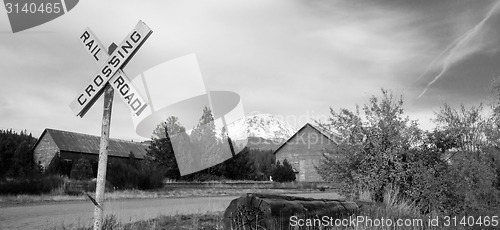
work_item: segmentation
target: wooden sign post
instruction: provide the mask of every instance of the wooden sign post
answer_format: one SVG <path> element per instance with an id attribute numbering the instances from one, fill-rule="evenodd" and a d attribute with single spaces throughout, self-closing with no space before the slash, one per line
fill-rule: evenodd
<path id="1" fill-rule="evenodd" d="M 83 117 L 99 97 L 104 93 L 104 101 L 102 125 L 99 153 L 99 158 L 96 190 L 94 216 L 94 230 L 102 230 L 104 206 L 104 198 L 107 162 L 109 146 L 109 138 L 113 98 L 115 89 L 119 93 L 120 97 L 127 105 L 133 114 L 140 115 L 148 105 L 131 83 L 129 79 L 122 70 L 137 51 L 152 33 L 152 30 L 140 20 L 134 29 L 118 47 L 113 43 L 109 48 L 109 56 L 105 51 L 105 49 L 94 34 L 87 28 L 79 38 L 81 43 L 100 66 L 99 71 L 93 76 L 91 81 L 79 95 L 71 102 L 70 106 L 77 116 Z"/>

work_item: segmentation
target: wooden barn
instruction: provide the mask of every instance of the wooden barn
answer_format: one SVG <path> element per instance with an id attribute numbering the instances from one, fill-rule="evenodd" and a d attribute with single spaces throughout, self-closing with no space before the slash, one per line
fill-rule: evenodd
<path id="1" fill-rule="evenodd" d="M 34 146 L 33 149 L 34 160 L 45 169 L 48 167 L 54 157 L 59 153 L 62 160 L 69 163 L 76 162 L 79 158 L 84 157 L 94 161 L 98 160 L 100 141 L 100 137 L 92 135 L 71 132 L 52 129 L 45 129 Z M 109 144 L 109 160 L 125 160 L 129 158 L 131 152 L 135 156 L 136 160 L 140 160 L 144 158 L 148 144 L 139 142 L 135 142 L 116 139 L 110 139 Z"/>
<path id="2" fill-rule="evenodd" d="M 296 174 L 296 181 L 303 182 L 319 182 L 323 180 L 317 172 L 315 167 L 323 157 L 325 150 L 331 148 L 335 143 L 333 136 L 308 123 L 301 127 L 297 132 L 274 151 L 276 159 L 282 162 L 285 158 L 291 164 Z"/>

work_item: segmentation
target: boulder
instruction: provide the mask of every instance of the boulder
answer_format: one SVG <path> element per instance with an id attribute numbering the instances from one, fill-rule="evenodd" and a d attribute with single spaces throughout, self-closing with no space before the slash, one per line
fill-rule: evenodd
<path id="1" fill-rule="evenodd" d="M 314 218 L 321 218 L 325 216 L 331 217 L 335 219 L 357 214 L 359 211 L 359 206 L 354 202 L 336 199 L 318 199 L 290 196 L 271 194 L 249 193 L 231 201 L 229 206 L 225 211 L 223 219 L 224 229 L 241 230 L 267 229 L 271 230 L 288 229 L 293 229 L 290 224 L 290 218 L 294 216 L 301 219 Z"/>

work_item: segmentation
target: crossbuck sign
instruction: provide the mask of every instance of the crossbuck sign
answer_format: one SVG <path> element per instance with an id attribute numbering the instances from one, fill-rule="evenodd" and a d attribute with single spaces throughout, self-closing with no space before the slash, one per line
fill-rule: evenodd
<path id="1" fill-rule="evenodd" d="M 132 113 L 138 116 L 142 113 L 147 106 L 147 102 L 142 98 L 127 76 L 122 70 L 137 51 L 152 33 L 151 29 L 140 20 L 136 26 L 118 47 L 110 48 L 111 55 L 108 55 L 107 50 L 88 27 L 79 37 L 79 41 L 100 66 L 98 72 L 93 75 L 90 81 L 71 103 L 70 107 L 77 116 L 83 117 L 104 91 L 104 100 L 103 119 L 99 152 L 99 158 L 96 189 L 96 200 L 87 194 L 91 201 L 95 204 L 94 217 L 94 230 L 101 230 L 103 221 L 103 205 L 107 162 L 111 112 L 113 97 L 113 92 L 117 91 L 121 99 L 125 102 Z M 108 85 L 112 85 L 111 89 Z"/>
<path id="2" fill-rule="evenodd" d="M 109 82 L 113 88 L 117 91 L 120 97 L 127 105 L 133 114 L 140 115 L 147 106 L 147 104 L 132 85 L 130 80 L 122 70 L 137 51 L 151 34 L 152 30 L 140 20 L 134 29 L 115 50 L 111 55 L 107 55 L 107 51 L 88 27 L 82 34 L 79 39 L 81 43 L 100 66 L 98 72 L 93 75 L 91 80 L 71 103 L 70 107 L 77 116 L 83 117 L 103 92 L 104 86 Z"/>

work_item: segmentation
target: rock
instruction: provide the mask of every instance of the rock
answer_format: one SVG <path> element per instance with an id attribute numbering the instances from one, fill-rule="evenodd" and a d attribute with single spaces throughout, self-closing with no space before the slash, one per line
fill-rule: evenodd
<path id="1" fill-rule="evenodd" d="M 325 216 L 331 217 L 335 219 L 350 216 L 359 212 L 359 206 L 354 202 L 342 200 L 317 199 L 271 194 L 263 194 L 249 193 L 231 201 L 224 214 L 223 223 L 225 229 L 243 230 L 252 229 L 267 229 L 271 230 L 286 229 L 290 229 L 290 217 L 295 216 L 300 219 L 311 218 L 321 218 Z"/>

